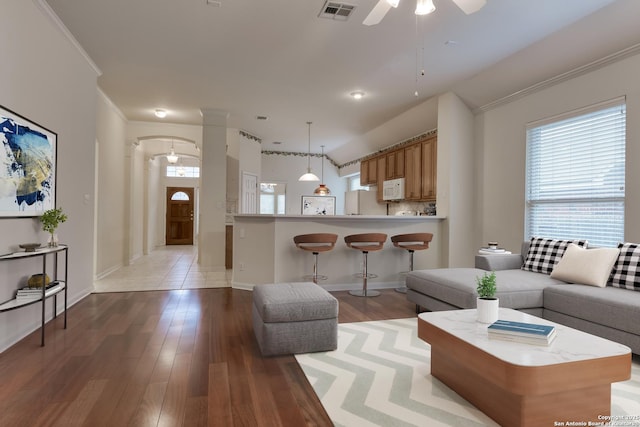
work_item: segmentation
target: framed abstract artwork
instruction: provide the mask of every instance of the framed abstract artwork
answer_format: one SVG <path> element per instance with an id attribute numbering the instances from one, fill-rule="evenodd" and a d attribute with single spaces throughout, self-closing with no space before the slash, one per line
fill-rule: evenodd
<path id="1" fill-rule="evenodd" d="M 0 141 L 2 145 L 0 149 L 0 217 L 27 217 L 40 216 L 46 210 L 55 208 L 56 192 L 56 178 L 57 134 L 4 107 L 0 106 Z"/>
<path id="2" fill-rule="evenodd" d="M 335 215 L 335 196 L 302 196 L 302 215 Z"/>

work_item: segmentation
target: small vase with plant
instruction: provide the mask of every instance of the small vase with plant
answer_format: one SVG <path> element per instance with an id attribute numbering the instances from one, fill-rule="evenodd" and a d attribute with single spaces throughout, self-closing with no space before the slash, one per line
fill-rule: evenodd
<path id="1" fill-rule="evenodd" d="M 492 323 L 498 320 L 499 299 L 495 296 L 497 290 L 496 279 L 496 275 L 494 271 L 489 273 L 485 272 L 482 277 L 476 277 L 478 298 L 477 299 L 477 317 L 479 322 L 484 323 Z"/>
<path id="2" fill-rule="evenodd" d="M 50 233 L 50 239 L 48 243 L 49 247 L 53 247 L 57 246 L 57 237 L 55 233 L 59 225 L 67 220 L 67 214 L 63 213 L 62 208 L 53 208 L 55 209 L 50 209 L 44 212 L 40 219 L 42 225 L 42 229 Z"/>

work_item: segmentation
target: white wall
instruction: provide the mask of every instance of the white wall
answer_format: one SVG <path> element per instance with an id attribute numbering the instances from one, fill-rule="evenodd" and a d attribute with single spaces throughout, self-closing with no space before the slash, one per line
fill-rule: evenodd
<path id="1" fill-rule="evenodd" d="M 0 69 L 0 104 L 58 133 L 57 172 L 57 206 L 62 207 L 69 217 L 68 221 L 60 226 L 58 233 L 61 242 L 69 245 L 69 303 L 73 304 L 91 292 L 93 287 L 94 213 L 94 169 L 96 130 L 96 87 L 97 71 L 69 42 L 34 1 L 4 0 L 0 17 L 0 38 L 3 42 L 3 63 Z M 40 228 L 39 220 L 32 218 L 0 218 L 0 254 L 18 250 L 18 244 L 28 242 L 46 242 L 47 236 Z M 0 350 L 3 350 L 38 327 L 40 322 L 40 306 L 32 305 L 15 311 L 0 313 Z M 41 268 L 40 261 L 24 260 L 17 262 L 0 262 L 0 301 L 10 299 L 29 276 Z M 58 299 L 60 309 L 63 301 Z"/>
<path id="2" fill-rule="evenodd" d="M 99 197 L 96 201 L 97 217 L 96 228 L 96 265 L 95 274 L 99 278 L 128 263 L 126 246 L 128 242 L 125 224 L 127 213 L 128 200 L 123 196 L 126 192 L 125 182 L 126 178 L 128 151 L 125 140 L 126 120 L 119 110 L 110 102 L 103 93 L 99 92 L 96 117 L 97 129 L 99 173 L 98 180 L 98 191 Z"/>
<path id="3" fill-rule="evenodd" d="M 146 249 L 145 253 L 149 253 L 159 246 L 163 244 L 163 238 L 164 234 L 162 228 L 165 223 L 158 212 L 160 212 L 159 205 L 163 199 L 161 189 L 161 163 L 159 159 L 151 160 L 145 162 L 146 178 L 147 182 L 146 191 L 146 206 L 145 210 L 148 221 L 146 225 L 147 229 L 146 245 Z"/>
<path id="4" fill-rule="evenodd" d="M 129 261 L 131 262 L 141 257 L 143 252 L 144 225 L 146 222 L 144 206 L 145 192 L 144 184 L 145 162 L 145 156 L 141 146 L 134 146 L 132 153 L 132 158 L 131 189 L 130 210 L 131 212 L 129 232 L 129 242 L 130 248 Z"/>
<path id="5" fill-rule="evenodd" d="M 447 217 L 442 226 L 443 254 L 444 266 L 453 267 L 473 266 L 477 248 L 475 244 L 477 231 L 474 227 L 474 210 L 476 194 L 474 190 L 474 159 L 473 128 L 474 118 L 472 113 L 454 93 L 448 93 L 439 97 L 438 104 L 437 179 L 437 213 Z"/>
<path id="6" fill-rule="evenodd" d="M 301 215 L 301 196 L 306 195 L 313 195 L 313 192 L 321 182 L 301 182 L 297 180 L 307 170 L 307 157 L 293 154 L 262 154 L 262 182 L 286 182 L 286 215 Z M 331 195 L 336 197 L 336 214 L 340 215 L 344 214 L 344 194 L 347 189 L 347 178 L 340 177 L 338 169 L 325 158 L 324 165 L 324 182 L 331 191 Z M 319 156 L 311 156 L 311 169 L 320 179 L 322 161 Z"/>
<path id="7" fill-rule="evenodd" d="M 626 203 L 625 221 L 625 239 L 634 242 L 640 242 L 640 189 L 640 90 L 640 55 L 636 55 L 581 76 L 572 79 L 481 114 L 476 119 L 476 139 L 482 149 L 477 160 L 481 194 L 478 198 L 478 210 L 481 214 L 479 245 L 489 240 L 496 240 L 511 250 L 518 250 L 524 235 L 525 145 L 525 127 L 527 123 L 624 95 L 627 99 Z"/>

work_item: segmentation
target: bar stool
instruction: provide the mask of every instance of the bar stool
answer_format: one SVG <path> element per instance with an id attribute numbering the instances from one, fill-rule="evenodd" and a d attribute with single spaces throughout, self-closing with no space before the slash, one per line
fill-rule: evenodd
<path id="1" fill-rule="evenodd" d="M 304 276 L 305 279 L 312 279 L 313 282 L 317 284 L 318 280 L 326 280 L 327 276 L 317 274 L 318 260 L 318 256 L 319 252 L 326 252 L 333 249 L 337 240 L 338 235 L 330 233 L 314 233 L 308 234 L 294 236 L 293 240 L 298 248 L 312 253 L 314 257 L 313 275 Z"/>
<path id="2" fill-rule="evenodd" d="M 356 275 L 363 278 L 363 287 L 361 291 L 349 291 L 350 294 L 356 296 L 371 297 L 380 295 L 379 291 L 367 290 L 367 280 L 378 276 L 374 274 L 368 273 L 367 264 L 367 258 L 368 252 L 381 250 L 387 238 L 387 235 L 383 233 L 365 233 L 363 234 L 359 234 L 349 235 L 344 237 L 345 242 L 348 247 L 353 249 L 360 250 L 363 254 L 363 272 Z"/>
<path id="3" fill-rule="evenodd" d="M 394 246 L 401 249 L 407 250 L 409 253 L 409 272 L 413 271 L 413 264 L 414 252 L 417 250 L 424 250 L 429 248 L 429 244 L 433 237 L 433 233 L 411 233 L 407 234 L 395 235 L 390 238 Z M 407 286 L 403 286 L 395 289 L 397 291 L 403 293 L 407 292 Z"/>

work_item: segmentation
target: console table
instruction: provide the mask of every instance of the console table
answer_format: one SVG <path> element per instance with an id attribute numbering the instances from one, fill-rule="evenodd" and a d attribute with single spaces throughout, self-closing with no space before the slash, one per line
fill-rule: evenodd
<path id="1" fill-rule="evenodd" d="M 500 308 L 499 319 L 553 325 L 557 330 L 557 336 L 549 347 L 488 339 L 487 325 L 476 322 L 476 309 L 421 313 L 418 317 L 418 336 L 431 345 L 431 374 L 462 396 L 500 424 L 506 426 L 532 427 L 561 425 L 556 423 L 574 421 L 595 425 L 611 412 L 611 383 L 629 379 L 631 374 L 631 350 L 626 346 L 514 310 Z"/>
<path id="2" fill-rule="evenodd" d="M 13 310 L 37 303 L 41 303 L 41 346 L 45 346 L 45 315 L 46 299 L 54 297 L 53 310 L 53 318 L 57 317 L 57 296 L 60 292 L 64 292 L 64 329 L 67 329 L 67 282 L 68 260 L 68 246 L 64 245 L 60 245 L 55 247 L 44 247 L 31 252 L 16 252 L 0 256 L 0 261 L 7 261 L 27 258 L 42 257 L 42 273 L 44 278 L 47 272 L 47 259 L 50 254 L 53 258 L 53 269 L 52 282 L 57 283 L 53 286 L 46 288 L 43 279 L 42 294 L 33 298 L 23 299 L 14 298 L 0 304 L 0 312 Z M 64 253 L 64 274 L 59 277 L 58 266 L 58 254 Z"/>

